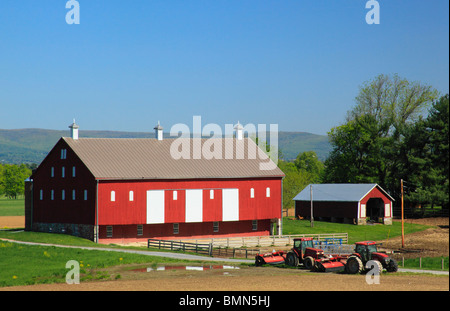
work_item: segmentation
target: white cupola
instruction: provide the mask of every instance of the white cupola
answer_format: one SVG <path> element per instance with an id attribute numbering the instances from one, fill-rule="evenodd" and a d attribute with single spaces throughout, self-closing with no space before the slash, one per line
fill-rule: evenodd
<path id="1" fill-rule="evenodd" d="M 74 119 L 72 124 L 69 126 L 70 130 L 70 135 L 72 139 L 77 140 L 78 140 L 79 137 L 78 132 L 79 126 L 75 123 L 75 119 Z"/>
<path id="2" fill-rule="evenodd" d="M 238 140 L 242 140 L 243 138 L 243 129 L 242 125 L 241 125 L 238 120 L 238 122 L 235 126 L 234 128 L 236 132 L 236 139 Z"/>
<path id="3" fill-rule="evenodd" d="M 164 140 L 163 139 L 163 127 L 161 126 L 159 121 L 158 120 L 158 124 L 154 127 L 155 133 L 156 138 L 160 141 Z"/>

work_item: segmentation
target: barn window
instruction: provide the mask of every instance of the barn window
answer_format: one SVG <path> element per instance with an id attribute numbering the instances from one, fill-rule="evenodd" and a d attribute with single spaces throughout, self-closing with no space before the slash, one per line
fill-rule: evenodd
<path id="1" fill-rule="evenodd" d="M 65 178 L 65 168 L 63 165 L 62 170 L 62 178 Z"/>
<path id="2" fill-rule="evenodd" d="M 65 200 L 65 190 L 62 190 L 62 200 Z"/>
<path id="3" fill-rule="evenodd" d="M 254 198 L 254 188 L 251 188 L 250 191 L 250 198 Z"/>
<path id="4" fill-rule="evenodd" d="M 84 190 L 84 200 L 86 201 L 87 200 L 88 192 L 87 190 Z"/>
<path id="5" fill-rule="evenodd" d="M 61 149 L 61 159 L 66 159 L 67 157 L 67 150 L 65 149 Z"/>
<path id="6" fill-rule="evenodd" d="M 72 168 L 72 177 L 76 177 L 76 168 L 74 165 Z"/>
<path id="7" fill-rule="evenodd" d="M 143 225 L 137 225 L 137 234 L 138 236 L 142 236 L 143 234 Z"/>
<path id="8" fill-rule="evenodd" d="M 177 200 L 177 191 L 175 191 L 177 190 L 173 191 L 173 200 Z"/>
<path id="9" fill-rule="evenodd" d="M 111 202 L 115 202 L 115 191 L 111 191 Z"/>
<path id="10" fill-rule="evenodd" d="M 257 227 L 258 221 L 256 220 L 252 220 L 252 230 L 255 231 L 256 231 L 258 226 Z"/>
<path id="11" fill-rule="evenodd" d="M 210 190 L 210 199 L 214 199 L 214 190 Z"/>
<path id="12" fill-rule="evenodd" d="M 51 200 L 54 200 L 54 190 L 51 190 Z"/>
<path id="13" fill-rule="evenodd" d="M 106 226 L 106 236 L 107 238 L 111 238 L 113 235 L 113 226 Z"/>
<path id="14" fill-rule="evenodd" d="M 51 167 L 51 177 L 54 177 L 54 167 Z"/>
<path id="15" fill-rule="evenodd" d="M 134 192 L 133 191 L 129 191 L 129 201 L 134 201 Z"/>
<path id="16" fill-rule="evenodd" d="M 213 222 L 213 232 L 219 232 L 219 222 Z"/>
<path id="17" fill-rule="evenodd" d="M 76 191 L 74 188 L 72 191 L 72 200 L 76 200 Z"/>
<path id="18" fill-rule="evenodd" d="M 173 234 L 179 234 L 179 225 L 178 223 L 174 223 L 173 226 Z"/>
<path id="19" fill-rule="evenodd" d="M 40 193 L 40 200 L 43 200 L 43 191 L 41 188 Z"/>
<path id="20" fill-rule="evenodd" d="M 270 189 L 268 186 L 266 189 L 266 197 L 270 197 Z"/>

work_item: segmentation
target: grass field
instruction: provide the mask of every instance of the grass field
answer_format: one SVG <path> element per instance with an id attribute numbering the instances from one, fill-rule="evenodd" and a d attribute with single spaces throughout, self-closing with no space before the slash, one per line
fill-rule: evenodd
<path id="1" fill-rule="evenodd" d="M 288 217 L 283 219 L 283 234 L 288 235 L 295 234 L 342 233 L 348 232 L 349 241 L 347 243 L 352 244 L 359 241 L 370 240 L 379 241 L 401 235 L 401 222 L 395 222 L 391 225 L 380 225 L 382 224 L 360 226 L 349 224 L 333 223 L 329 222 L 317 221 L 314 222 L 314 227 L 312 228 L 309 220 L 296 220 Z M 405 234 L 411 233 L 424 230 L 431 227 L 429 226 L 409 223 L 405 223 Z"/>
<path id="2" fill-rule="evenodd" d="M 23 245 L 4 241 L 0 241 L 0 287 L 10 286 L 51 283 L 60 283 L 65 282 L 65 277 L 69 270 L 65 268 L 68 260 L 77 260 L 80 264 L 80 281 L 105 279 L 120 278 L 120 275 L 112 276 L 105 268 L 120 265 L 144 263 L 151 265 L 155 265 L 163 263 L 175 263 L 189 262 L 182 260 L 143 255 L 101 251 L 51 247 L 45 246 Z"/>
<path id="3" fill-rule="evenodd" d="M 24 216 L 24 198 L 22 197 L 17 198 L 19 199 L 8 199 L 4 196 L 0 196 L 0 216 Z"/>

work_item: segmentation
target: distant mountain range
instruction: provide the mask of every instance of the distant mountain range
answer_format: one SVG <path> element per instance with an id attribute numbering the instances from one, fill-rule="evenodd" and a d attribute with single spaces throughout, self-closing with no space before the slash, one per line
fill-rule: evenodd
<path id="1" fill-rule="evenodd" d="M 40 163 L 60 138 L 70 136 L 69 130 L 64 131 L 41 129 L 16 129 L 8 130 L 0 129 L 0 163 L 11 163 L 15 164 L 26 163 Z M 331 150 L 327 135 L 318 135 L 305 132 L 278 132 L 278 144 L 285 160 L 294 160 L 298 154 L 305 151 L 315 151 L 321 160 L 325 160 Z M 80 138 L 84 137 L 89 138 L 154 138 L 154 132 L 132 132 L 104 131 L 80 130 Z M 165 133 L 164 138 L 170 138 L 169 134 Z M 268 134 L 266 138 L 270 138 Z"/>

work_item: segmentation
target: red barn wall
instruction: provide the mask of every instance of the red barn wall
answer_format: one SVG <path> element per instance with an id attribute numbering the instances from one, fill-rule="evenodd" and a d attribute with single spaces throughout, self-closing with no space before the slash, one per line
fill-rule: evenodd
<path id="1" fill-rule="evenodd" d="M 193 180 L 149 181 L 103 181 L 99 183 L 99 202 L 98 213 L 99 225 L 146 224 L 146 200 L 147 190 L 165 190 L 165 223 L 185 222 L 185 189 L 203 189 L 208 191 L 203 191 L 203 222 L 212 221 L 222 221 L 222 204 L 221 189 L 228 188 L 239 188 L 239 220 L 249 220 L 281 218 L 281 179 L 254 179 L 248 180 L 228 179 L 226 180 Z M 172 190 L 177 190 L 178 197 L 176 201 L 172 199 Z M 214 189 L 214 199 L 209 199 L 209 189 Z M 250 188 L 254 188 L 255 198 L 250 198 Z M 129 201 L 129 191 L 133 191 L 134 201 Z M 270 198 L 266 197 L 266 187 L 270 187 Z M 115 191 L 115 202 L 111 201 L 111 191 Z"/>

